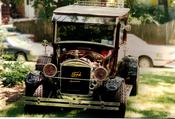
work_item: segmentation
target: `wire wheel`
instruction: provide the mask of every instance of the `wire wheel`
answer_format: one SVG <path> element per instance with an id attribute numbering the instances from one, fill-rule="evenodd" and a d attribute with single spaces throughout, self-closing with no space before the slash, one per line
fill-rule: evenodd
<path id="1" fill-rule="evenodd" d="M 35 91 L 33 95 L 33 96 L 38 97 L 43 97 L 43 85 L 42 85 L 38 86 L 38 87 Z"/>
<path id="2" fill-rule="evenodd" d="M 125 117 L 126 105 L 127 101 L 126 100 L 126 86 L 124 81 L 122 81 L 121 85 L 118 90 L 116 94 L 117 101 L 121 102 L 120 103 L 119 110 L 119 115 L 117 115 L 121 118 L 124 118 Z"/>

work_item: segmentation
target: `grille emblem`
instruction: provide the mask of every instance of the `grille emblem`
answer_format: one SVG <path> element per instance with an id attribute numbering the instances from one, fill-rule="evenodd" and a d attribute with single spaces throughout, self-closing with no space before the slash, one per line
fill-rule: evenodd
<path id="1" fill-rule="evenodd" d="M 76 78 L 81 77 L 81 72 L 72 72 L 71 76 L 72 78 Z"/>

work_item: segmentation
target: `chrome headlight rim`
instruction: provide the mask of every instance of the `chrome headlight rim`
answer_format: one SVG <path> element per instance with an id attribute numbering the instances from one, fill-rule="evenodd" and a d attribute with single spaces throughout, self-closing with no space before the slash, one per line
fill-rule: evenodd
<path id="1" fill-rule="evenodd" d="M 95 69 L 93 75 L 94 73 L 94 79 L 97 81 L 103 81 L 107 80 L 108 73 L 107 69 L 101 66 L 102 67 L 99 67 Z M 103 78 L 100 79 L 97 75 L 97 74 L 101 73 L 98 71 L 102 69 L 105 73 L 105 76 L 104 74 Z"/>
<path id="2" fill-rule="evenodd" d="M 45 77 L 54 77 L 57 73 L 58 71 L 56 66 L 52 63 L 46 63 L 48 64 L 44 65 L 43 69 L 43 73 Z M 48 66 L 51 66 L 55 69 L 54 72 L 53 71 L 51 75 L 48 75 L 46 72 Z"/>

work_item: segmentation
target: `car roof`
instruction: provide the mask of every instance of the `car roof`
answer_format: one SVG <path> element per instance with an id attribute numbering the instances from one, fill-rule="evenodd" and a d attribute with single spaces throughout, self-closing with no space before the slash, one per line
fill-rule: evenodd
<path id="1" fill-rule="evenodd" d="M 60 7 L 53 11 L 54 15 L 53 14 L 53 18 L 57 15 L 73 15 L 86 16 L 107 17 L 111 17 L 115 18 L 117 17 L 121 17 L 121 18 L 128 14 L 129 10 L 129 8 L 121 8 L 109 7 L 93 6 L 89 6 L 73 5 L 70 5 L 66 6 Z"/>

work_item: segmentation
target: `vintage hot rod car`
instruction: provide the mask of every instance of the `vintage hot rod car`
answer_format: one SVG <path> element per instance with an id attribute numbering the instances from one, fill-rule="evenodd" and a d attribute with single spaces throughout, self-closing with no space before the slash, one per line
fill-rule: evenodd
<path id="1" fill-rule="evenodd" d="M 118 55 L 120 32 L 123 31 L 123 43 L 127 42 L 127 21 L 129 8 L 103 7 L 95 5 L 91 6 L 92 5 L 85 6 L 81 4 L 75 4 L 61 7 L 56 9 L 53 13 L 52 21 L 53 23 L 53 32 L 54 36 L 53 43 L 53 54 L 51 57 L 45 56 L 39 58 L 36 65 L 36 71 L 30 73 L 27 77 L 25 82 L 26 86 L 25 93 L 25 110 L 28 110 L 30 106 L 34 105 L 43 106 L 53 106 L 65 108 L 74 108 L 87 109 L 106 110 L 117 111 L 120 116 L 118 117 L 124 117 L 128 94 L 130 96 L 130 90 L 132 95 L 137 95 L 138 70 L 137 59 L 131 56 L 125 56 L 122 61 L 118 61 Z"/>

